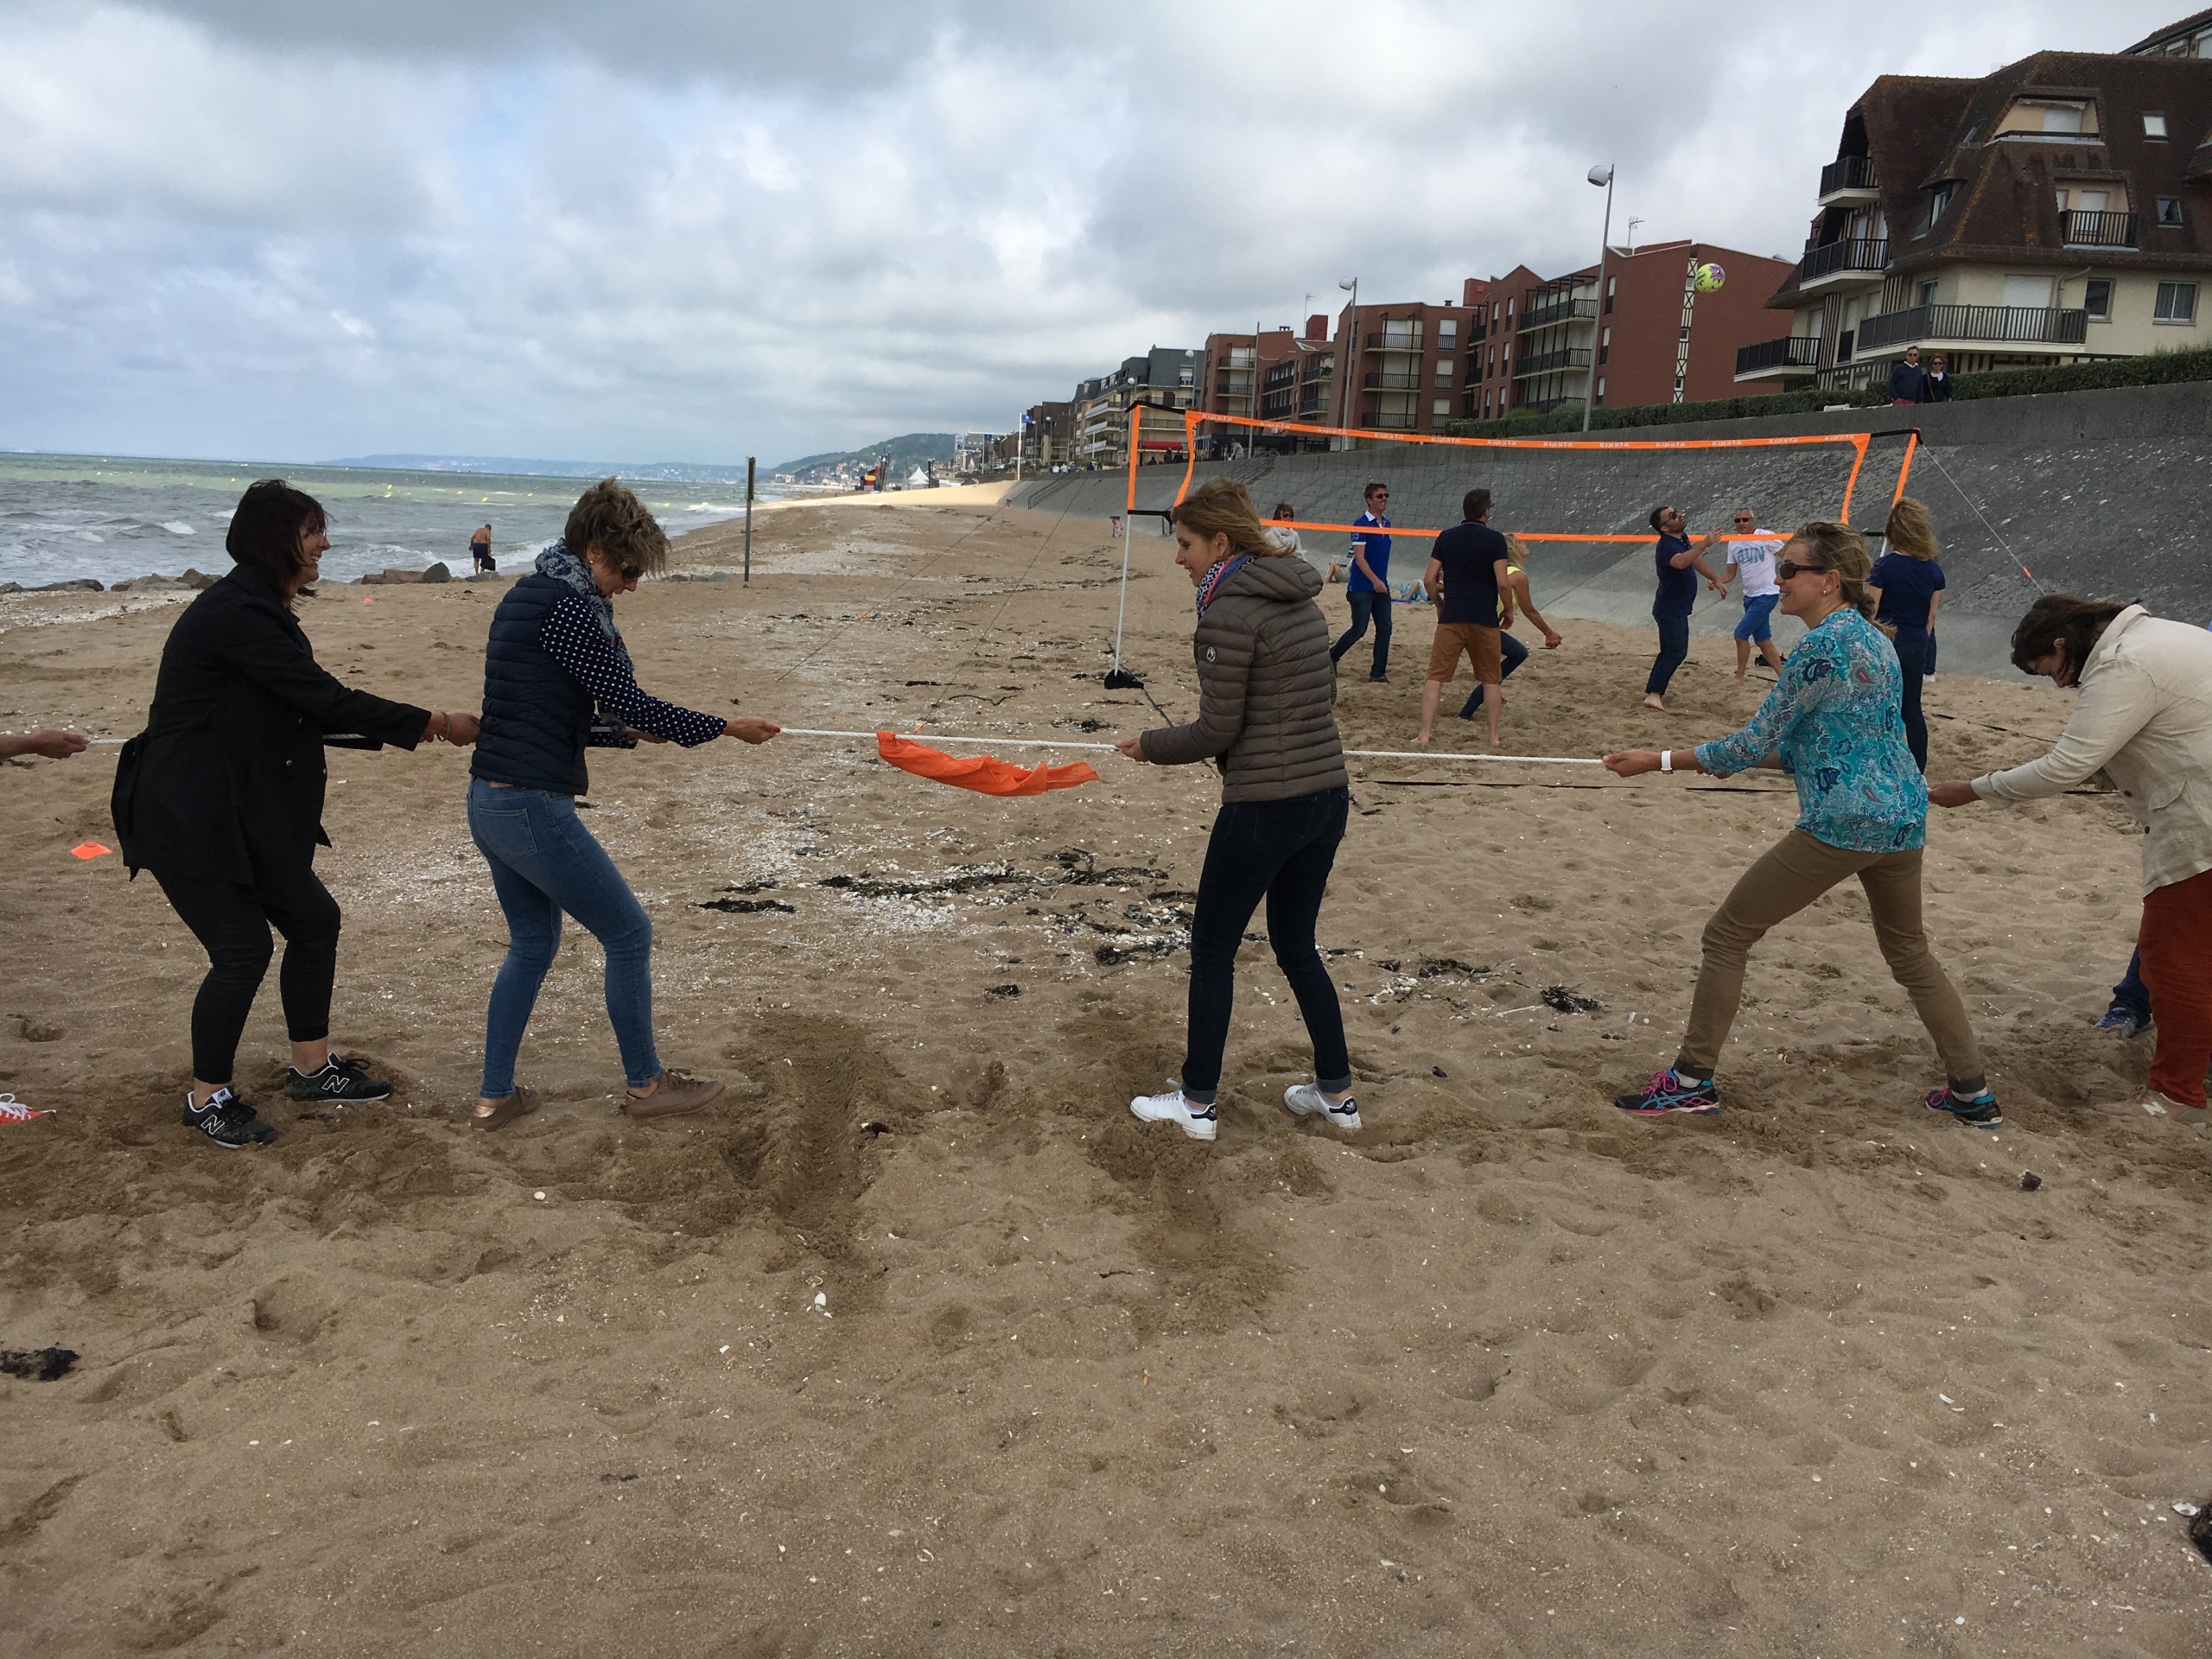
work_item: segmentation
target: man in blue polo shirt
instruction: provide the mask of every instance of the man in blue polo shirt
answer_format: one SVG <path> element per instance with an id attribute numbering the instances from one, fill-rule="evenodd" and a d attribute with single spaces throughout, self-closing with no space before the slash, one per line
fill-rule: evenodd
<path id="1" fill-rule="evenodd" d="M 1371 532 L 1391 524 L 1387 514 L 1389 493 L 1387 485 L 1374 481 L 1365 490 L 1366 510 L 1356 520 L 1351 543 L 1352 566 L 1345 583 L 1351 612 L 1351 627 L 1331 647 L 1332 662 L 1340 659 L 1366 632 L 1371 619 L 1376 630 L 1370 681 L 1386 683 L 1392 627 L 1392 602 L 1387 580 L 1391 537 Z"/>

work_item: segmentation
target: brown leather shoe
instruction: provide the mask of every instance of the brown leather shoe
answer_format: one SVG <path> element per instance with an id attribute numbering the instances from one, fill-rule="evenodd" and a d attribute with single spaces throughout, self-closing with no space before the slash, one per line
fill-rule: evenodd
<path id="1" fill-rule="evenodd" d="M 472 1114 L 472 1121 L 478 1129 L 494 1130 L 537 1110 L 542 1103 L 542 1097 L 537 1090 L 518 1084 L 511 1095 L 494 1103 L 493 1110 L 488 1114 Z"/>
<path id="2" fill-rule="evenodd" d="M 725 1085 L 718 1081 L 700 1079 L 678 1068 L 664 1068 L 653 1093 L 646 1098 L 627 1094 L 620 1109 L 633 1118 L 645 1119 L 686 1114 L 704 1107 L 722 1093 Z"/>

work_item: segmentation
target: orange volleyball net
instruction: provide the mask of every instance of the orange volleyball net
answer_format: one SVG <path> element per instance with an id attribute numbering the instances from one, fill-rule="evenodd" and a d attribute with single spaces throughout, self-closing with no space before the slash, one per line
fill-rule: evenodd
<path id="1" fill-rule="evenodd" d="M 1895 440 L 1904 445 L 1889 503 L 1904 496 L 1920 442 L 1918 429 L 1768 436 L 1633 440 L 1580 437 L 1473 437 L 1327 425 L 1195 410 L 1169 411 L 1141 404 L 1129 410 L 1121 607 L 1115 635 L 1114 673 L 1124 674 L 1122 656 L 1131 520 L 1149 512 L 1166 520 L 1168 510 L 1137 508 L 1140 468 L 1146 456 L 1173 456 L 1178 449 L 1184 465 L 1173 503 L 1180 504 L 1192 486 L 1199 455 L 1201 427 L 1232 427 L 1287 437 L 1314 437 L 1588 459 L 1601 455 L 1669 458 L 1669 479 L 1646 468 L 1644 476 L 1614 479 L 1621 490 L 1640 482 L 1651 499 L 1663 499 L 1684 485 L 1683 471 L 1703 474 L 1704 485 L 1717 492 L 1722 483 L 1738 488 L 1732 475 L 1715 474 L 1710 464 L 1734 454 L 1777 453 L 1834 459 L 1826 476 L 1836 490 L 1833 517 L 1848 524 L 1872 445 Z M 1653 541 L 1649 529 L 1591 529 L 1501 524 L 1525 543 L 1639 544 Z M 1297 531 L 1356 534 L 1360 528 L 1351 523 L 1294 517 L 1267 521 Z M 1446 526 L 1392 522 L 1388 533 L 1395 539 L 1433 540 Z M 1162 415 L 1180 414 L 1182 441 L 1143 436 L 1147 415 L 1157 435 Z M 1818 477 L 1799 479 L 1789 493 L 1802 499 L 1827 487 Z M 1694 459 L 1706 465 L 1684 467 Z"/>
<path id="2" fill-rule="evenodd" d="M 1838 522 L 1847 523 L 1871 444 L 1880 440 L 1900 440 L 1905 445 L 1890 502 L 1903 497 L 1919 443 L 1919 429 L 1705 439 L 1632 440 L 1474 437 L 1321 425 L 1193 410 L 1182 410 L 1184 472 L 1174 500 L 1179 504 L 1189 492 L 1198 457 L 1198 429 L 1203 425 L 1226 425 L 1287 435 L 1329 437 L 1410 445 L 1523 452 L 1645 454 L 1849 448 L 1850 458 L 1836 513 Z M 1525 542 L 1637 543 L 1652 539 L 1649 531 L 1610 532 L 1515 529 Z M 1128 512 L 1135 512 L 1143 417 L 1164 412 L 1155 407 L 1139 405 L 1131 409 L 1126 500 Z M 1329 521 L 1293 519 L 1274 521 L 1296 530 L 1352 532 L 1357 525 Z M 1393 524 L 1392 535 L 1424 539 L 1440 534 L 1443 527 L 1422 528 Z"/>

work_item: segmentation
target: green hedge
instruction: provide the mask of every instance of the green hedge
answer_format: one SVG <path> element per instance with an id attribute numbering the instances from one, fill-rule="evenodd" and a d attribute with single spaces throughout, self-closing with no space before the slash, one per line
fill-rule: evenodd
<path id="1" fill-rule="evenodd" d="M 1997 397 L 2085 389 L 2212 380 L 2212 348 L 2187 351 L 2160 352 L 2143 356 L 2072 365 L 2012 368 L 1954 377 L 1953 399 Z"/>
<path id="2" fill-rule="evenodd" d="M 2096 388 L 2212 380 L 2212 349 L 2172 352 L 2086 364 L 2006 369 L 1952 376 L 1953 400 L 1987 398 Z M 1591 423 L 1592 431 L 1818 411 L 1840 404 L 1866 408 L 1888 406 L 1885 382 L 1854 390 L 1826 389 L 1738 397 L 1700 402 L 1598 409 Z M 1581 430 L 1582 405 L 1570 404 L 1539 416 L 1516 411 L 1499 420 L 1447 422 L 1443 429 L 1450 435 L 1487 437 L 1538 436 Z"/>

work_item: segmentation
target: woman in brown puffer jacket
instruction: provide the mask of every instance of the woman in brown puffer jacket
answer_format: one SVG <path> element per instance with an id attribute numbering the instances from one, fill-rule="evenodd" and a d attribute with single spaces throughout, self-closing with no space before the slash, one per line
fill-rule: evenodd
<path id="1" fill-rule="evenodd" d="M 1267 536 L 1243 485 L 1215 479 L 1175 507 L 1176 560 L 1198 588 L 1194 653 L 1202 687 L 1198 720 L 1120 741 L 1116 747 L 1133 759 L 1167 766 L 1213 759 L 1224 775 L 1223 804 L 1213 827 L 1194 908 L 1185 1058 L 1177 1088 L 1130 1103 L 1140 1120 L 1173 1122 L 1192 1139 L 1215 1139 L 1219 1077 L 1232 1006 L 1235 957 L 1247 924 L 1264 895 L 1268 937 L 1314 1044 L 1316 1080 L 1286 1091 L 1287 1109 L 1348 1131 L 1361 1127 L 1336 990 L 1315 944 L 1315 924 L 1349 810 L 1349 780 L 1332 710 L 1337 686 L 1326 622 L 1314 601 L 1323 585 L 1319 573 Z"/>

